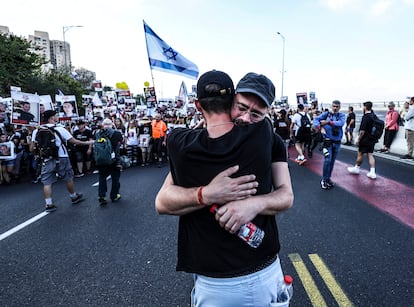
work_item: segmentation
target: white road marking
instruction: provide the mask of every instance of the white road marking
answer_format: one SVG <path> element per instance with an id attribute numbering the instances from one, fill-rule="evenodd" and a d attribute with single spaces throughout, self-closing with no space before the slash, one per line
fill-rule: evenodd
<path id="1" fill-rule="evenodd" d="M 99 181 L 97 182 L 92 185 L 93 187 L 98 186 L 99 186 Z M 108 182 L 109 178 L 110 180 L 111 178 L 110 174 L 106 179 Z"/>
<path id="2" fill-rule="evenodd" d="M 4 239 L 18 231 L 31 224 L 43 217 L 49 214 L 49 212 L 43 212 L 39 214 L 30 219 L 15 227 L 9 230 L 2 234 L 0 234 L 0 241 Z"/>

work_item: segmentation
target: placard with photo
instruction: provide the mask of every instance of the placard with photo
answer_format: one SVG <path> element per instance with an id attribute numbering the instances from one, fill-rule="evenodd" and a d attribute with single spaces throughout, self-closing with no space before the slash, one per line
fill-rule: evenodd
<path id="1" fill-rule="evenodd" d="M 79 116 L 76 101 L 76 97 L 73 95 L 64 96 L 60 95 L 55 95 L 55 99 L 57 103 L 57 110 L 59 114 L 59 120 L 62 121 L 75 120 L 79 118 Z"/>
<path id="2" fill-rule="evenodd" d="M 4 142 L 0 143 L 0 160 L 4 160 L 5 159 L 7 160 L 14 159 L 16 158 L 15 147 L 14 143 L 11 141 L 7 142 Z"/>
<path id="3" fill-rule="evenodd" d="M 33 94 L 21 92 L 11 91 L 11 98 L 13 99 L 12 110 L 12 116 L 11 120 L 12 124 L 16 124 L 33 126 L 37 126 L 39 123 L 39 106 L 40 98 L 37 94 Z"/>

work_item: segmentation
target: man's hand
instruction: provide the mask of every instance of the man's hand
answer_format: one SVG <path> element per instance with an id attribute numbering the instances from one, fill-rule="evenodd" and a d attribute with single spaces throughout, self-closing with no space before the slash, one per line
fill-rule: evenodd
<path id="1" fill-rule="evenodd" d="M 233 234 L 237 232 L 243 224 L 245 224 L 251 221 L 255 218 L 258 213 L 257 210 L 257 206 L 245 203 L 241 200 L 228 203 L 218 209 L 215 216 L 220 226 L 224 228 L 229 232 Z"/>
<path id="2" fill-rule="evenodd" d="M 257 191 L 258 182 L 255 179 L 255 175 L 247 175 L 234 178 L 229 177 L 234 174 L 238 171 L 239 167 L 240 166 L 236 165 L 225 170 L 218 174 L 208 185 L 203 188 L 203 199 L 206 204 L 215 204 L 213 203 L 221 204 L 226 203 L 231 201 L 240 200 L 255 194 Z"/>

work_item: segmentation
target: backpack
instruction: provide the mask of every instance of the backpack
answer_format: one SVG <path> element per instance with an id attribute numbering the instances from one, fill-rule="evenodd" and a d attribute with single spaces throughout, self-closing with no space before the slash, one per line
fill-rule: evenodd
<path id="1" fill-rule="evenodd" d="M 98 166 L 108 166 L 113 164 L 115 157 L 115 155 L 110 139 L 115 131 L 111 129 L 111 130 L 97 132 L 95 138 L 96 138 L 93 145 L 93 152 L 95 164 Z"/>
<path id="2" fill-rule="evenodd" d="M 369 131 L 369 136 L 374 140 L 377 142 L 381 137 L 383 133 L 385 125 L 384 121 L 378 118 L 376 114 L 373 114 L 372 119 L 373 119 L 372 123 L 372 127 L 370 133 Z"/>
<path id="3" fill-rule="evenodd" d="M 44 126 L 40 126 L 38 129 L 35 140 L 37 144 L 36 146 L 38 154 L 41 159 L 47 159 L 52 158 L 57 159 L 58 157 L 59 146 L 56 145 L 56 138 L 55 134 L 56 130 L 52 127 Z"/>
<path id="4" fill-rule="evenodd" d="M 398 117 L 397 122 L 398 126 L 404 126 L 404 124 L 405 120 L 403 119 L 399 113 L 398 112 Z"/>
<path id="5" fill-rule="evenodd" d="M 297 113 L 301 116 L 301 126 L 299 127 L 297 135 L 306 136 L 310 136 L 311 134 L 311 127 L 312 125 L 309 118 L 306 113 L 303 116 L 301 113 Z"/>

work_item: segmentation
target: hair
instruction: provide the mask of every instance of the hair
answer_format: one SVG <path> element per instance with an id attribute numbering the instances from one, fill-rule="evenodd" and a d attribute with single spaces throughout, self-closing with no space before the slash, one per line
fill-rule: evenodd
<path id="1" fill-rule="evenodd" d="M 372 105 L 373 105 L 371 101 L 366 101 L 368 102 L 364 102 L 363 104 L 365 108 L 369 111 L 372 110 Z"/>
<path id="2" fill-rule="evenodd" d="M 351 106 L 349 106 L 349 110 L 353 111 L 355 109 Z"/>
<path id="3" fill-rule="evenodd" d="M 216 96 L 204 98 L 199 99 L 199 102 L 202 108 L 207 112 L 217 113 L 230 112 L 231 107 L 233 102 L 234 96 L 233 94 L 226 94 L 221 96 Z M 218 84 L 209 84 L 204 87 L 206 95 L 217 93 L 221 88 Z"/>
<path id="4" fill-rule="evenodd" d="M 341 102 L 338 100 L 334 100 L 333 102 L 332 100 L 332 105 L 337 105 L 341 106 Z"/>

